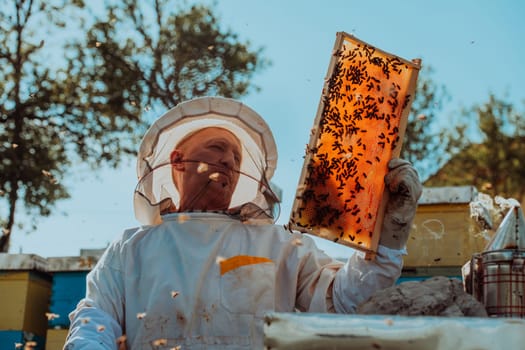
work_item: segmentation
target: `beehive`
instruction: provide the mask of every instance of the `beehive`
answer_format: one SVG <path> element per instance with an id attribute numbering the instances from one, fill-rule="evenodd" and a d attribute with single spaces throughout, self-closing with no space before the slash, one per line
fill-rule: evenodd
<path id="1" fill-rule="evenodd" d="M 61 350 L 63 349 L 68 332 L 68 329 L 48 329 L 47 332 L 45 349 L 48 350 Z"/>
<path id="2" fill-rule="evenodd" d="M 304 165 L 290 219 L 290 227 L 305 232 L 365 251 L 372 257 L 377 249 L 385 204 L 384 189 L 384 177 L 389 159 L 399 155 L 419 69 L 419 60 L 411 62 L 380 50 L 346 33 L 338 33 L 325 84 L 306 153 Z"/>
<path id="3" fill-rule="evenodd" d="M 80 300 L 85 297 L 86 287 L 86 277 L 88 272 L 93 268 L 97 261 L 98 257 L 88 256 L 74 256 L 72 257 L 51 257 L 47 259 L 48 263 L 48 272 L 53 275 L 52 291 L 50 303 L 50 312 L 55 316 L 49 320 L 49 328 L 69 328 L 69 323 L 68 314 L 73 311 Z"/>
<path id="4" fill-rule="evenodd" d="M 46 259 L 35 255 L 21 254 L 10 254 L 2 253 L 0 256 L 0 310 L 2 310 L 2 317 L 0 317 L 0 331 L 10 331 L 19 332 L 13 336 L 23 339 L 23 333 L 32 334 L 44 338 L 47 330 L 47 314 L 51 291 L 51 276 L 46 273 Z"/>
<path id="5" fill-rule="evenodd" d="M 439 276 L 444 276 L 457 279 L 462 281 L 461 267 L 457 266 L 420 266 L 416 267 L 412 266 L 404 266 L 401 275 L 396 282 L 396 284 L 411 281 L 422 281 L 432 277 Z"/>
<path id="6" fill-rule="evenodd" d="M 9 330 L 0 330 L 0 341 L 1 349 L 15 349 L 48 350 L 45 346 L 45 338 L 34 334 L 30 332 Z"/>
<path id="7" fill-rule="evenodd" d="M 478 192 L 473 186 L 453 186 L 449 187 L 424 188 L 422 197 L 419 201 L 415 218 L 407 245 L 408 255 L 404 257 L 404 269 L 413 269 L 425 267 L 454 267 L 460 275 L 460 267 L 472 258 L 472 254 L 482 251 L 490 238 L 489 233 L 482 231 L 479 225 L 472 216 L 470 203 L 477 199 Z"/>
<path id="8" fill-rule="evenodd" d="M 53 317 L 49 319 L 46 341 L 46 350 L 58 350 L 63 348 L 70 324 L 68 316 L 71 311 L 73 311 L 80 300 L 85 297 L 86 289 L 86 277 L 89 272 L 95 265 L 105 249 L 82 249 L 80 256 L 60 257 L 51 257 L 47 259 L 47 270 L 53 277 L 52 292 L 50 301 L 49 312 Z"/>
<path id="9" fill-rule="evenodd" d="M 435 350 L 494 350 L 523 349 L 525 329 L 525 320 L 521 319 L 469 317 L 402 316 L 398 315 L 350 315 L 327 313 L 273 313 L 265 314 L 264 343 L 266 349 L 292 350 L 297 349 L 340 349 L 351 350 L 374 349 Z"/>

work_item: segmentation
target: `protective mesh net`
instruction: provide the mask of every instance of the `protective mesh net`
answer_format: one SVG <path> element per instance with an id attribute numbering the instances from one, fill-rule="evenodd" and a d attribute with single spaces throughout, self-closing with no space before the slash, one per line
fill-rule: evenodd
<path id="1" fill-rule="evenodd" d="M 242 154 L 238 181 L 232 196 L 227 212 L 232 215 L 238 215 L 242 220 L 257 219 L 272 219 L 278 201 L 271 189 L 269 182 L 275 168 L 277 157 L 274 140 L 267 125 L 257 113 L 239 102 L 229 99 L 213 97 L 196 99 L 180 104 L 160 118 L 152 125 L 144 137 L 139 152 L 137 170 L 139 182 L 135 190 L 135 214 L 138 220 L 145 224 L 156 224 L 161 222 L 161 214 L 170 211 L 177 211 L 180 203 L 180 195 L 173 182 L 170 155 L 179 143 L 188 135 L 205 128 L 214 127 L 228 130 L 240 140 Z M 205 193 L 205 187 L 200 191 L 195 191 L 195 197 Z M 196 163 L 200 160 L 188 160 Z M 205 168 L 198 168 L 205 172 Z"/>

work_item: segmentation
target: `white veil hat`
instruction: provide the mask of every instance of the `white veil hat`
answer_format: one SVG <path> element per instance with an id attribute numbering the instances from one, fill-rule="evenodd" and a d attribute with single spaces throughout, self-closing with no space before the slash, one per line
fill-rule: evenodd
<path id="1" fill-rule="evenodd" d="M 170 154 L 184 137 L 204 128 L 219 127 L 232 132 L 239 140 L 242 146 L 242 160 L 240 168 L 240 177 L 230 203 L 229 209 L 240 208 L 248 204 L 254 205 L 261 210 L 267 213 L 273 203 L 268 203 L 268 197 L 275 198 L 268 184 L 277 165 L 277 149 L 271 130 L 261 116 L 248 106 L 236 100 L 220 97 L 200 97 L 179 104 L 167 112 L 154 122 L 143 137 L 138 153 L 137 166 L 138 183 L 134 196 L 134 209 L 136 218 L 143 224 L 157 224 L 162 223 L 160 206 L 169 199 L 176 208 L 179 203 L 179 194 L 173 183 L 171 172 Z"/>

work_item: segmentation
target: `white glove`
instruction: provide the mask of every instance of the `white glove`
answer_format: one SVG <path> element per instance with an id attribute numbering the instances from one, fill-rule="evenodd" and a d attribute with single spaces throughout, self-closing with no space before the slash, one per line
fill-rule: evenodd
<path id="1" fill-rule="evenodd" d="M 385 177 L 385 184 L 388 191 L 388 201 L 386 207 L 379 244 L 392 249 L 403 249 L 408 239 L 412 222 L 415 216 L 417 207 L 417 202 L 422 193 L 422 186 L 417 172 L 410 162 L 397 158 L 393 158 L 388 165 L 389 171 Z"/>

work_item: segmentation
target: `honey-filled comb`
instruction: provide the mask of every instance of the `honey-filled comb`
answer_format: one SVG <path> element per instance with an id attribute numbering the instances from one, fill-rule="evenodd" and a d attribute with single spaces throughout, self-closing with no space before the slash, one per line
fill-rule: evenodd
<path id="1" fill-rule="evenodd" d="M 389 160 L 399 156 L 415 89 L 421 61 L 417 59 L 409 61 L 378 49 L 344 32 L 337 34 L 324 87 L 306 151 L 305 159 L 290 218 L 289 227 L 367 252 L 367 258 L 374 258 L 377 249 L 387 198 L 384 182 Z"/>

